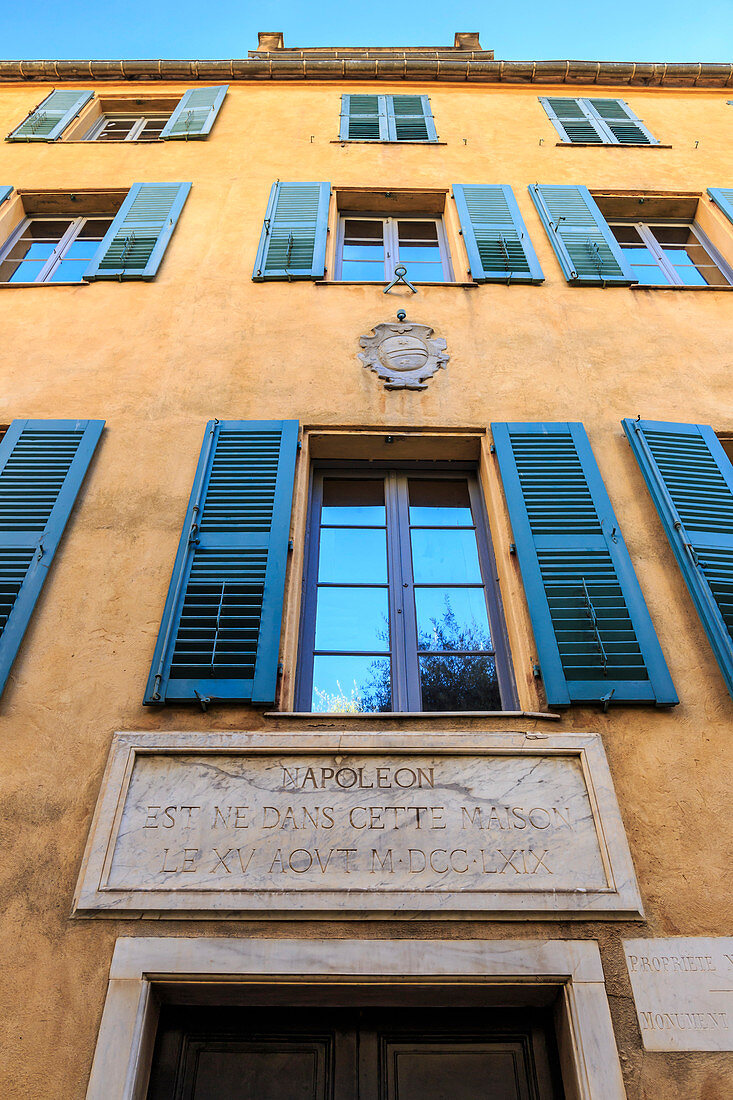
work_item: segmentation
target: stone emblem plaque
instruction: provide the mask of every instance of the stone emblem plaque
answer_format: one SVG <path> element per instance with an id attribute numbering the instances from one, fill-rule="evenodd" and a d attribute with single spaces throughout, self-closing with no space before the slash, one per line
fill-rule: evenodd
<path id="1" fill-rule="evenodd" d="M 422 390 L 426 388 L 425 380 L 433 376 L 439 368 L 444 368 L 450 357 L 446 352 L 446 341 L 441 338 L 433 338 L 433 330 L 430 326 L 404 321 L 386 322 L 375 325 L 371 335 L 363 335 L 360 339 L 360 346 L 366 350 L 358 354 L 365 367 L 375 372 L 384 382 L 386 390 L 405 389 Z"/>
<path id="2" fill-rule="evenodd" d="M 624 949 L 644 1048 L 651 1051 L 733 1051 L 733 938 L 691 937 L 624 940 Z"/>
<path id="3" fill-rule="evenodd" d="M 77 912 L 200 915 L 230 913 L 288 917 L 323 915 L 396 917 L 427 913 L 432 917 L 616 917 L 641 915 L 641 902 L 599 735 L 544 736 L 519 734 L 449 735 L 338 735 L 309 733 L 283 735 L 237 734 L 116 734 L 77 890 Z"/>

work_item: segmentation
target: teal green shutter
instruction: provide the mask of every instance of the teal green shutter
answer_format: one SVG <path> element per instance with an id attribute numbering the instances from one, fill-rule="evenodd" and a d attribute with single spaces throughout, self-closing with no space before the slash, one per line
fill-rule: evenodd
<path id="1" fill-rule="evenodd" d="M 94 94 L 92 90 L 65 89 L 53 91 L 7 138 L 8 141 L 52 141 L 61 135 L 67 126 Z"/>
<path id="2" fill-rule="evenodd" d="M 733 695 L 733 468 L 711 426 L 625 419 L 623 425 L 673 550 L 726 682 L 729 692 Z"/>
<path id="3" fill-rule="evenodd" d="M 394 95 L 386 97 L 388 132 L 388 140 L 399 142 L 428 142 L 438 140 L 428 95 Z"/>
<path id="4" fill-rule="evenodd" d="M 530 185 L 529 190 L 567 280 L 578 285 L 630 285 L 637 280 L 609 227 L 587 188 L 582 186 L 566 186 Z"/>
<path id="5" fill-rule="evenodd" d="M 252 276 L 255 281 L 323 278 L 325 271 L 325 259 L 330 193 L 330 184 L 326 182 L 278 182 L 272 187 Z"/>
<path id="6" fill-rule="evenodd" d="M 14 420 L 0 443 L 0 692 L 3 689 L 104 425 L 104 421 Z"/>
<path id="7" fill-rule="evenodd" d="M 608 140 L 612 143 L 623 144 L 659 144 L 657 140 L 623 101 L 618 99 L 596 98 L 588 98 L 584 102 L 599 121 L 601 130 L 606 133 Z"/>
<path id="8" fill-rule="evenodd" d="M 708 188 L 708 194 L 712 200 L 726 215 L 731 222 L 733 222 L 733 188 Z"/>
<path id="9" fill-rule="evenodd" d="M 565 706 L 571 703 L 653 703 L 666 707 L 679 702 L 617 522 L 582 423 L 506 423 L 491 425 L 547 697 L 551 706 Z"/>
<path id="10" fill-rule="evenodd" d="M 136 183 L 132 187 L 84 275 L 84 279 L 153 279 L 156 274 L 181 211 L 191 188 L 191 183 Z"/>
<path id="11" fill-rule="evenodd" d="M 623 101 L 618 99 L 595 98 L 539 97 L 548 116 L 563 139 L 575 144 L 658 144 L 657 140 Z"/>
<path id="12" fill-rule="evenodd" d="M 145 704 L 198 700 L 205 706 L 209 700 L 217 699 L 272 704 L 275 700 L 298 429 L 298 421 L 214 421 L 208 424 L 185 520 L 144 700 Z"/>
<path id="13" fill-rule="evenodd" d="M 202 138 L 209 134 L 228 90 L 228 86 L 219 86 L 189 89 L 182 97 L 162 131 L 160 137 L 167 140 L 182 140 Z"/>
<path id="14" fill-rule="evenodd" d="M 385 96 L 368 94 L 345 94 L 341 96 L 342 102 L 340 129 L 341 140 L 371 141 L 388 140 L 388 134 Z"/>
<path id="15" fill-rule="evenodd" d="M 7 199 L 12 192 L 13 187 L 9 185 L 0 185 L 0 206 Z"/>
<path id="16" fill-rule="evenodd" d="M 589 144 L 602 144 L 605 140 L 595 120 L 585 106 L 582 99 L 564 97 L 539 97 L 540 102 L 543 106 L 549 118 L 562 138 L 572 143 Z"/>
<path id="17" fill-rule="evenodd" d="M 472 277 L 477 281 L 537 283 L 543 281 L 544 276 L 510 186 L 494 185 L 456 185 L 452 188 L 468 258 Z"/>

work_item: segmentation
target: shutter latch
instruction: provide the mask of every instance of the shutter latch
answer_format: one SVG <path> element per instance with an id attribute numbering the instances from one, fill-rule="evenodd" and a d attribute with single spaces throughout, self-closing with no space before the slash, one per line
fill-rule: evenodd
<path id="1" fill-rule="evenodd" d="M 207 708 L 211 701 L 210 697 L 203 695 L 196 689 L 194 689 L 194 694 L 199 702 L 201 706 L 202 711 L 206 713 Z"/>

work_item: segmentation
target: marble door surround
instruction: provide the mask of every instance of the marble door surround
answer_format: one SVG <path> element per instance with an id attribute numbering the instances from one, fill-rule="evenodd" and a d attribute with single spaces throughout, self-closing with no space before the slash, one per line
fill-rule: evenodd
<path id="1" fill-rule="evenodd" d="M 167 1000 L 201 1002 L 226 985 L 229 995 L 238 988 L 308 987 L 327 982 L 330 992 L 339 984 L 349 987 L 379 986 L 386 1005 L 406 983 L 443 987 L 458 984 L 482 991 L 496 1003 L 499 986 L 504 1003 L 531 1004 L 540 996 L 556 995 L 556 1031 L 566 1100 L 623 1100 L 625 1093 L 609 1010 L 599 949 L 595 941 L 537 940 L 452 941 L 347 939 L 247 939 L 236 937 L 125 937 L 117 939 L 111 965 L 107 993 L 86 1100 L 144 1100 L 151 1066 L 159 1008 Z"/>

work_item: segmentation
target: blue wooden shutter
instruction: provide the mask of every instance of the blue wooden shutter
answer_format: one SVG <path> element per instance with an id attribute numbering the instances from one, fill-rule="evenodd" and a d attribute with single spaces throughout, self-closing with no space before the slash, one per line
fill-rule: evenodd
<path id="1" fill-rule="evenodd" d="M 53 91 L 7 138 L 8 141 L 52 141 L 61 135 L 72 119 L 78 115 L 83 107 L 93 96 L 93 90 L 62 89 Z"/>
<path id="2" fill-rule="evenodd" d="M 618 99 L 596 98 L 539 97 L 548 116 L 562 138 L 572 143 L 585 144 L 658 144 L 657 140 L 623 101 Z"/>
<path id="3" fill-rule="evenodd" d="M 582 186 L 566 186 L 530 185 L 529 190 L 565 275 L 568 281 L 583 285 L 629 285 L 638 281 L 603 216 L 587 188 Z"/>
<path id="4" fill-rule="evenodd" d="M 280 637 L 298 429 L 298 421 L 213 421 L 207 427 L 182 533 L 145 696 L 144 703 L 222 699 L 272 704 L 275 700 Z"/>
<path id="5" fill-rule="evenodd" d="M 596 117 L 607 141 L 613 144 L 660 144 L 657 140 L 630 109 L 623 100 L 603 98 L 589 98 L 583 101 L 592 115 Z"/>
<path id="6" fill-rule="evenodd" d="M 0 185 L 0 206 L 7 199 L 12 192 L 13 188 L 11 185 Z"/>
<path id="7" fill-rule="evenodd" d="M 322 278 L 325 273 L 325 259 L 330 193 L 330 182 L 284 183 L 278 181 L 272 187 L 259 244 L 253 275 L 254 281 Z"/>
<path id="8" fill-rule="evenodd" d="M 228 90 L 228 86 L 220 86 L 189 89 L 182 97 L 162 131 L 160 137 L 169 140 L 182 140 L 202 138 L 209 134 Z"/>
<path id="9" fill-rule="evenodd" d="M 153 279 L 156 274 L 181 211 L 191 188 L 191 183 L 136 183 L 132 187 L 85 273 L 84 279 Z"/>
<path id="10" fill-rule="evenodd" d="M 381 95 L 365 94 L 345 94 L 341 96 L 342 102 L 340 129 L 340 139 L 345 140 L 368 141 L 388 140 L 386 97 Z"/>
<path id="11" fill-rule="evenodd" d="M 710 197 L 726 215 L 731 222 L 733 222 L 733 188 L 708 188 L 707 190 Z"/>
<path id="12" fill-rule="evenodd" d="M 564 706 L 575 702 L 676 704 L 678 700 L 618 524 L 582 424 L 574 423 L 492 423 L 492 430 L 549 705 Z"/>
<path id="13" fill-rule="evenodd" d="M 595 118 L 591 115 L 582 99 L 565 97 L 539 97 L 539 100 L 562 139 L 572 143 L 591 144 L 602 144 L 606 138 L 602 134 Z"/>
<path id="14" fill-rule="evenodd" d="M 626 420 L 622 422 L 699 615 L 709 638 L 729 691 L 733 696 L 733 468 L 712 428 L 705 425 Z"/>
<path id="15" fill-rule="evenodd" d="M 14 420 L 5 434 L 0 445 L 0 692 L 3 689 L 104 425 L 104 421 Z"/>
<path id="16" fill-rule="evenodd" d="M 393 95 L 386 97 L 388 132 L 389 140 L 400 142 L 422 142 L 437 141 L 437 136 L 428 95 Z"/>
<path id="17" fill-rule="evenodd" d="M 479 282 L 489 281 L 535 283 L 543 281 L 544 276 L 510 186 L 492 185 L 453 185 L 453 190 L 472 277 Z"/>

